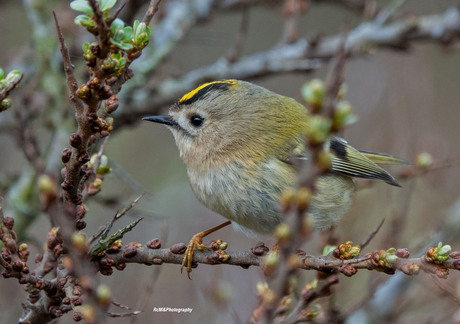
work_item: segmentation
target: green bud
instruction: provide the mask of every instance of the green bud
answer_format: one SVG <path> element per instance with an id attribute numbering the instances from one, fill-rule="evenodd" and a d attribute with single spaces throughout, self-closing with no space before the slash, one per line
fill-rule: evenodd
<path id="1" fill-rule="evenodd" d="M 103 167 L 99 167 L 96 172 L 99 175 L 104 175 L 108 174 L 112 171 L 110 167 L 108 166 L 101 166 Z"/>
<path id="2" fill-rule="evenodd" d="M 10 72 L 9 72 L 5 79 L 8 83 L 17 83 L 21 80 L 22 76 L 22 73 L 18 70 L 14 70 Z"/>
<path id="3" fill-rule="evenodd" d="M 110 305 L 111 299 L 111 292 L 110 287 L 104 284 L 100 284 L 97 288 L 96 293 L 97 298 L 99 303 L 103 305 Z"/>
<path id="4" fill-rule="evenodd" d="M 91 90 L 86 84 L 82 84 L 79 88 L 76 93 L 77 97 L 85 101 L 87 101 L 91 96 Z"/>
<path id="5" fill-rule="evenodd" d="M 150 29 L 145 23 L 140 23 L 137 19 L 134 23 L 133 28 L 133 40 L 134 44 L 139 48 L 137 49 L 142 49 L 147 45 L 151 34 Z"/>
<path id="6" fill-rule="evenodd" d="M 389 254 L 393 254 L 397 251 L 396 250 L 395 248 L 390 248 L 386 250 L 386 253 Z"/>
<path id="7" fill-rule="evenodd" d="M 109 161 L 109 160 L 105 154 L 104 153 L 101 157 L 101 159 L 99 162 L 99 166 L 97 169 L 96 173 L 100 175 L 104 175 L 108 174 L 113 170 L 107 165 Z"/>
<path id="8" fill-rule="evenodd" d="M 93 168 L 93 167 L 97 160 L 98 155 L 99 154 L 96 153 L 92 154 L 92 155 L 89 162 L 88 161 L 88 166 L 89 168 Z"/>
<path id="9" fill-rule="evenodd" d="M 342 100 L 345 96 L 348 91 L 348 86 L 344 83 L 342 83 L 340 87 L 338 92 L 337 97 L 338 100 Z"/>
<path id="10" fill-rule="evenodd" d="M 10 98 L 6 98 L 2 100 L 0 104 L 0 112 L 4 111 L 8 109 L 12 106 L 12 100 Z"/>
<path id="11" fill-rule="evenodd" d="M 100 161 L 99 165 L 101 166 L 99 167 L 106 167 L 108 163 L 108 159 L 106 155 L 102 154 L 104 155 L 101 155 Z"/>
<path id="12" fill-rule="evenodd" d="M 318 165 L 320 166 L 322 170 L 330 170 L 332 167 L 332 154 L 328 151 L 323 150 L 319 152 L 317 160 Z"/>
<path id="13" fill-rule="evenodd" d="M 328 119 L 319 115 L 313 115 L 310 119 L 310 126 L 308 130 L 307 134 L 312 144 L 318 144 L 322 143 L 328 139 L 330 135 L 331 127 L 331 121 Z"/>
<path id="14" fill-rule="evenodd" d="M 322 107 L 325 96 L 325 86 L 322 80 L 318 79 L 314 79 L 309 82 L 303 85 L 301 91 L 304 100 L 316 110 L 318 110 Z"/>
<path id="15" fill-rule="evenodd" d="M 1 90 L 10 86 L 18 84 L 22 78 L 22 73 L 18 70 L 14 70 L 8 73 L 9 74 L 5 77 L 4 77 L 4 73 L 2 69 L 2 75 L 3 77 L 0 78 L 0 90 Z"/>
<path id="16" fill-rule="evenodd" d="M 54 193 L 56 189 L 55 183 L 52 178 L 48 175 L 46 174 L 42 174 L 44 175 L 39 176 L 37 183 L 38 188 L 39 192 L 45 194 Z"/>
<path id="17" fill-rule="evenodd" d="M 319 280 L 315 279 L 311 282 L 306 284 L 305 288 L 304 289 L 308 291 L 316 289 L 318 285 L 318 281 Z"/>
<path id="18" fill-rule="evenodd" d="M 143 49 L 148 43 L 148 41 L 149 37 L 147 33 L 141 33 L 139 37 L 135 39 L 135 43 L 136 45 L 139 49 Z"/>
<path id="19" fill-rule="evenodd" d="M 289 239 L 291 232 L 290 234 L 290 229 L 287 223 L 280 223 L 275 229 L 275 234 L 274 232 L 275 237 L 279 240 L 284 240 Z"/>
<path id="20" fill-rule="evenodd" d="M 359 255 L 361 251 L 361 250 L 360 246 L 352 246 L 349 251 L 350 255 L 354 257 L 359 256 Z"/>
<path id="21" fill-rule="evenodd" d="M 0 80 L 4 79 L 4 71 L 1 67 L 0 70 Z"/>
<path id="22" fill-rule="evenodd" d="M 85 42 L 84 44 L 83 42 L 82 49 L 84 53 L 91 51 L 90 50 L 90 46 L 89 42 Z"/>
<path id="23" fill-rule="evenodd" d="M 397 261 L 398 257 L 396 255 L 392 254 L 388 255 L 387 254 L 386 261 L 386 266 L 389 267 L 395 262 Z"/>
<path id="24" fill-rule="evenodd" d="M 96 178 L 93 182 L 93 187 L 96 189 L 100 189 L 102 185 L 102 180 L 100 178 Z"/>
<path id="25" fill-rule="evenodd" d="M 74 232 L 71 238 L 72 243 L 73 247 L 77 249 L 78 251 L 85 252 L 87 251 L 87 246 L 86 237 L 83 233 L 79 232 Z"/>
<path id="26" fill-rule="evenodd" d="M 347 101 L 342 100 L 338 102 L 334 108 L 333 119 L 333 128 L 336 129 L 340 129 L 355 122 L 356 122 L 357 118 L 353 113 L 352 105 Z"/>
<path id="27" fill-rule="evenodd" d="M 219 244 L 219 249 L 222 250 L 226 250 L 228 246 L 228 243 L 227 242 L 223 242 Z"/>
<path id="28" fill-rule="evenodd" d="M 271 267 L 273 267 L 277 265 L 279 261 L 279 255 L 277 252 L 271 251 L 270 252 L 269 251 L 265 257 L 265 262 L 266 266 Z"/>
<path id="29" fill-rule="evenodd" d="M 433 160 L 432 155 L 426 152 L 421 152 L 423 153 L 418 154 L 416 158 L 416 165 L 422 167 L 427 167 L 433 164 Z"/>
<path id="30" fill-rule="evenodd" d="M 117 60 L 111 56 L 108 58 L 103 60 L 101 65 L 102 69 L 106 71 L 110 71 L 116 68 L 117 64 L 118 64 Z"/>
<path id="31" fill-rule="evenodd" d="M 451 246 L 449 245 L 445 245 L 440 248 L 438 246 L 438 256 L 448 256 L 452 250 Z"/>
<path id="32" fill-rule="evenodd" d="M 83 53 L 83 57 L 86 61 L 91 62 L 95 60 L 96 59 L 95 55 L 91 52 L 90 47 L 90 43 L 86 42 L 85 42 L 82 47 Z"/>

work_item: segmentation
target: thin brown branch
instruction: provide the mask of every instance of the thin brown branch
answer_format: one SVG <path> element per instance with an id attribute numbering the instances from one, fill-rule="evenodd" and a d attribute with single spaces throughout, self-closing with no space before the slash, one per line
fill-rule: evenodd
<path id="1" fill-rule="evenodd" d="M 342 39 L 337 49 L 337 51 L 334 57 L 333 65 L 325 82 L 326 86 L 326 90 L 327 94 L 324 105 L 324 115 L 333 118 L 334 104 L 337 99 L 337 96 L 342 85 L 344 81 L 345 68 L 346 64 L 346 51 L 345 46 L 347 39 L 347 34 Z"/>
<path id="2" fill-rule="evenodd" d="M 292 324 L 302 322 L 308 322 L 307 313 L 301 311 L 306 310 L 309 305 L 316 300 L 323 297 L 330 296 L 332 291 L 333 286 L 339 283 L 339 278 L 337 275 L 333 275 L 322 281 L 318 283 L 318 287 L 314 289 L 303 289 L 301 298 L 296 306 L 292 311 L 282 322 L 284 324 Z"/>
<path id="3" fill-rule="evenodd" d="M 108 54 L 110 50 L 110 25 L 105 21 L 104 15 L 99 6 L 98 2 L 95 0 L 88 0 L 89 3 L 93 11 L 94 15 L 93 17 L 96 23 L 98 31 L 99 44 L 101 52 L 100 55 L 101 58 L 105 58 Z"/>
<path id="4" fill-rule="evenodd" d="M 128 4 L 129 0 L 125 0 L 122 5 L 118 8 L 111 18 L 107 21 L 107 24 L 110 26 L 115 19 L 119 16 L 122 11 L 126 6 Z"/>
<path id="5" fill-rule="evenodd" d="M 452 252 L 451 255 L 455 256 L 441 263 L 430 262 L 425 256 L 412 258 L 400 257 L 395 257 L 390 264 L 383 265 L 376 261 L 382 251 L 375 251 L 364 256 L 347 260 L 338 259 L 331 256 L 311 256 L 299 257 L 300 262 L 298 268 L 305 270 L 315 270 L 327 273 L 341 272 L 345 274 L 344 269 L 351 267 L 357 270 L 364 269 L 392 274 L 399 270 L 407 275 L 415 275 L 422 271 L 427 273 L 434 274 L 439 277 L 444 277 L 448 275 L 448 270 L 460 270 L 460 260 L 454 255 L 458 252 Z M 160 265 L 164 263 L 181 265 L 183 261 L 183 256 L 186 246 L 182 242 L 169 248 L 157 249 L 152 249 L 145 246 L 139 247 L 133 252 L 128 245 L 116 252 L 106 254 L 99 262 L 100 266 L 104 267 L 108 264 L 114 265 L 132 263 L 152 265 Z M 224 264 L 236 266 L 240 266 L 246 268 L 250 266 L 261 266 L 264 261 L 263 257 L 255 255 L 251 250 L 227 252 L 230 257 L 227 262 L 220 262 L 216 257 L 215 252 L 204 250 L 205 251 L 196 250 L 194 256 L 194 263 L 211 265 Z M 353 272 L 346 275 L 353 275 L 357 272 Z M 127 251 L 131 252 L 127 255 Z"/>
<path id="6" fill-rule="evenodd" d="M 152 19 L 158 10 L 161 2 L 161 0 L 151 0 L 149 6 L 149 7 L 142 21 L 143 22 L 147 25 L 149 25 Z"/>
<path id="7" fill-rule="evenodd" d="M 66 77 L 67 85 L 69 89 L 69 98 L 75 105 L 77 110 L 77 114 L 82 114 L 84 110 L 84 103 L 80 99 L 76 97 L 76 92 L 78 88 L 78 83 L 75 76 L 73 72 L 73 65 L 71 64 L 70 55 L 68 49 L 65 44 L 64 39 L 58 20 L 54 11 L 53 12 L 54 18 L 60 46 L 61 55 L 63 60 L 64 69 Z"/>
<path id="8" fill-rule="evenodd" d="M 365 248 L 376 235 L 379 231 L 383 225 L 385 221 L 385 218 L 383 218 L 375 230 L 359 245 L 362 251 Z"/>
<path id="9" fill-rule="evenodd" d="M 427 174 L 432 172 L 439 171 L 453 167 L 460 166 L 460 157 L 454 157 L 448 158 L 444 160 L 436 161 L 428 166 L 409 166 L 398 175 L 398 178 L 406 180 L 407 179 L 411 179 L 417 177 L 423 176 Z"/>

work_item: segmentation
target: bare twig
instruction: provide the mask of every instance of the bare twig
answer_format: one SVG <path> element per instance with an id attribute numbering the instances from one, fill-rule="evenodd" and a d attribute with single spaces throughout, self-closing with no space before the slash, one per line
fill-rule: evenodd
<path id="1" fill-rule="evenodd" d="M 302 292 L 301 298 L 296 306 L 290 313 L 282 322 L 284 324 L 293 324 L 301 322 L 308 322 L 307 313 L 301 311 L 306 309 L 311 303 L 319 298 L 324 297 L 331 295 L 332 286 L 338 284 L 339 280 L 338 275 L 334 275 L 329 277 L 325 280 L 319 283 L 317 289 L 306 290 Z"/>
<path id="2" fill-rule="evenodd" d="M 102 235 L 107 235 L 116 220 L 120 219 L 122 217 L 132 208 L 136 205 L 141 198 L 145 196 L 145 193 L 143 193 L 134 200 L 126 207 L 120 212 L 117 212 L 112 219 L 108 223 L 103 226 L 102 225 L 94 235 L 90 238 L 89 243 L 91 245 L 98 238 Z"/>
<path id="3" fill-rule="evenodd" d="M 147 25 L 149 25 L 156 12 L 158 11 L 161 0 L 151 0 L 149 6 L 149 7 L 142 21 Z"/>
<path id="4" fill-rule="evenodd" d="M 73 65 L 71 64 L 70 55 L 68 50 L 65 44 L 63 35 L 55 13 L 53 10 L 53 14 L 59 41 L 60 43 L 60 49 L 63 61 L 65 74 L 66 74 L 67 85 L 69 89 L 69 98 L 75 105 L 77 110 L 77 114 L 82 114 L 84 110 L 84 103 L 78 98 L 77 98 L 75 94 L 78 88 L 78 83 L 75 76 L 73 72 Z"/>
<path id="5" fill-rule="evenodd" d="M 116 11 L 112 16 L 107 22 L 108 25 L 110 26 L 115 19 L 119 16 L 122 11 L 126 6 L 129 1 L 130 0 L 127 0 L 123 2 L 123 3 Z"/>
<path id="6" fill-rule="evenodd" d="M 376 235 L 383 225 L 385 221 L 385 218 L 383 218 L 375 230 L 359 245 L 362 251 L 365 248 Z"/>

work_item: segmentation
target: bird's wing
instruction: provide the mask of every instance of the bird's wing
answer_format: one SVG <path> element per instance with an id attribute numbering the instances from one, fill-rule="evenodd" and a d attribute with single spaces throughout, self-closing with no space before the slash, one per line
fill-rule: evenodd
<path id="1" fill-rule="evenodd" d="M 373 152 L 371 151 L 359 150 L 359 152 L 374 162 L 378 164 L 382 164 L 403 165 L 410 165 L 411 163 L 395 157 L 391 155 L 383 153 Z"/>
<path id="2" fill-rule="evenodd" d="M 394 177 L 375 163 L 395 163 L 400 160 L 384 154 L 369 152 L 361 152 L 351 146 L 344 140 L 338 137 L 332 137 L 329 143 L 329 149 L 332 155 L 332 172 L 353 177 L 382 180 L 391 185 L 400 186 Z"/>

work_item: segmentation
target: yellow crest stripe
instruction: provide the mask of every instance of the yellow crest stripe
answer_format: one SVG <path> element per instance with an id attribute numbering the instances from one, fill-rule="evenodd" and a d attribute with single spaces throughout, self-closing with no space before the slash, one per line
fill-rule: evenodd
<path id="1" fill-rule="evenodd" d="M 199 96 L 203 95 L 202 90 L 208 87 L 213 85 L 216 86 L 223 85 L 221 86 L 231 87 L 237 85 L 237 80 L 226 80 L 222 81 L 215 81 L 206 83 L 189 92 L 182 97 L 179 101 L 179 103 L 183 103 L 189 101 L 194 101 L 194 97 L 198 94 L 199 94 Z"/>

